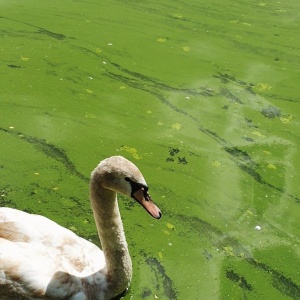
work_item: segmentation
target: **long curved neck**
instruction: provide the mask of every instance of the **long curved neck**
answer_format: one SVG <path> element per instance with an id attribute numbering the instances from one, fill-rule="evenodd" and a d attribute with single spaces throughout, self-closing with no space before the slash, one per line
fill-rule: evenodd
<path id="1" fill-rule="evenodd" d="M 123 292 L 128 287 L 132 274 L 132 265 L 125 237 L 122 222 L 119 211 L 116 193 L 102 187 L 97 179 L 97 176 L 92 176 L 90 186 L 90 198 L 98 233 L 106 261 L 106 276 L 108 280 L 108 291 L 112 292 L 112 296 L 116 296 Z"/>

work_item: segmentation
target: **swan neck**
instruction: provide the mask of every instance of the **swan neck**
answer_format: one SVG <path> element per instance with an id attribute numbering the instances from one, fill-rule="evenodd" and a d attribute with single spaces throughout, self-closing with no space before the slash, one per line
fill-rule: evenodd
<path id="1" fill-rule="evenodd" d="M 99 182 L 92 178 L 90 189 L 90 198 L 99 237 L 106 262 L 106 266 L 107 278 L 109 279 L 109 283 L 114 289 L 115 296 L 121 293 L 128 287 L 132 274 L 132 265 L 125 236 L 122 222 L 119 211 L 116 193 L 101 186 Z"/>

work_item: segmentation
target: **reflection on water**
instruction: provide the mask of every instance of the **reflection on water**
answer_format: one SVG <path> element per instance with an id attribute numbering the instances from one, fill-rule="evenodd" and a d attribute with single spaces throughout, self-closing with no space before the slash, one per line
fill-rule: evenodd
<path id="1" fill-rule="evenodd" d="M 99 244 L 88 200 L 88 177 L 96 163 L 108 155 L 121 154 L 134 161 L 143 171 L 150 187 L 151 195 L 162 209 L 164 218 L 159 222 L 154 222 L 129 200 L 119 201 L 134 267 L 134 275 L 130 291 L 123 299 L 296 299 L 300 298 L 299 253 L 299 215 L 300 193 L 297 181 L 299 157 L 298 86 L 299 79 L 298 2 L 281 3 L 226 1 L 222 3 L 164 1 L 157 3 L 123 1 L 95 2 L 52 1 L 43 3 L 29 0 L 1 3 L 1 75 L 2 89 L 0 118 L 1 154 L 1 204 L 44 215 Z"/>

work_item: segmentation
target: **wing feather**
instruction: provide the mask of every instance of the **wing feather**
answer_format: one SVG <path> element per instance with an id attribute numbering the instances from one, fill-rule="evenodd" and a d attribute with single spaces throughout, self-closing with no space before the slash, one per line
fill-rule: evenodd
<path id="1" fill-rule="evenodd" d="M 19 231 L 19 229 L 14 222 L 1 222 L 0 225 L 0 238 L 1 238 L 14 242 L 28 242 L 30 241 L 30 237 L 24 233 Z"/>

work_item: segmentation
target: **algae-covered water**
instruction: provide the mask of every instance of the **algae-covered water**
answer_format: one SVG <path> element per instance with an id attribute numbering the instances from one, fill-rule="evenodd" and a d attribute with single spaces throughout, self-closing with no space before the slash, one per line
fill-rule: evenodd
<path id="1" fill-rule="evenodd" d="M 0 105 L 0 204 L 47 216 L 84 237 L 99 244 L 88 198 L 88 183 L 90 172 L 102 158 L 118 154 L 129 158 L 141 169 L 150 187 L 151 194 L 164 216 L 160 221 L 154 220 L 131 200 L 121 197 L 120 206 L 134 269 L 131 287 L 125 299 L 300 299 L 300 192 L 299 177 L 300 155 L 300 87 L 300 4 L 298 0 L 278 1 L 142 1 L 73 1 L 1 0 L 0 5 L 0 80 L 1 84 Z"/>

